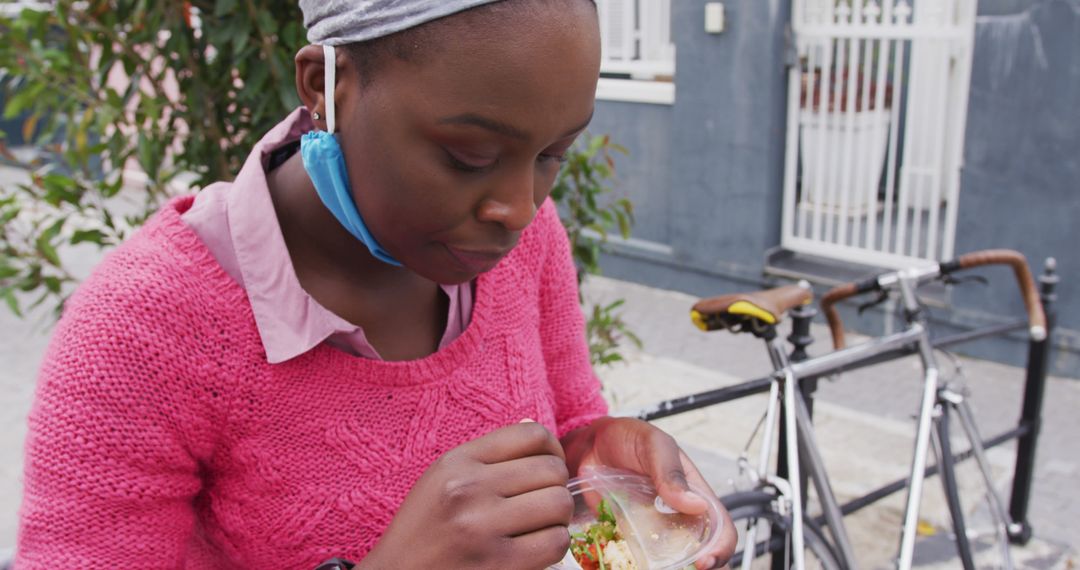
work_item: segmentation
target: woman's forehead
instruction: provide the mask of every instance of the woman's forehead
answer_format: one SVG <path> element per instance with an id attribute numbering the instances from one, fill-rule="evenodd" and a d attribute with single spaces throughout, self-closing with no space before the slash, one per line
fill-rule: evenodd
<path id="1" fill-rule="evenodd" d="M 599 69 L 599 41 L 595 22 L 579 31 L 554 18 L 536 22 L 509 22 L 499 29 L 480 34 L 461 34 L 450 41 L 436 41 L 438 47 L 413 62 L 390 62 L 380 74 L 379 84 L 384 74 L 387 80 L 381 87 L 393 88 L 395 97 L 406 96 L 408 104 L 420 105 L 434 115 L 449 116 L 481 112 L 486 116 L 510 116 L 517 122 L 521 116 L 542 116 L 566 125 L 552 124 L 552 128 L 568 127 L 586 120 L 591 113 Z"/>

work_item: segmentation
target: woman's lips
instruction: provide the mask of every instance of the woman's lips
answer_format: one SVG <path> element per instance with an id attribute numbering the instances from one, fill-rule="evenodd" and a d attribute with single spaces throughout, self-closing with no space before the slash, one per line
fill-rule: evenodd
<path id="1" fill-rule="evenodd" d="M 450 245 L 446 245 L 447 249 L 454 258 L 463 266 L 470 271 L 478 273 L 489 271 L 506 255 L 507 250 L 477 250 L 458 248 Z"/>

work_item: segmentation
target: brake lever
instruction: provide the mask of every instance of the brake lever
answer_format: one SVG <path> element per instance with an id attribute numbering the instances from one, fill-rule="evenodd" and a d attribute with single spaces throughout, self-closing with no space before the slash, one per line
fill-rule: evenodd
<path id="1" fill-rule="evenodd" d="M 877 296 L 874 300 L 859 306 L 856 312 L 860 315 L 867 310 L 881 304 L 886 301 L 889 297 L 889 293 L 885 290 L 879 291 Z"/>
<path id="2" fill-rule="evenodd" d="M 974 282 L 985 286 L 989 284 L 988 279 L 980 275 L 968 275 L 961 277 L 957 277 L 951 274 L 945 274 L 940 277 L 942 282 L 947 285 L 959 285 L 968 282 Z"/>

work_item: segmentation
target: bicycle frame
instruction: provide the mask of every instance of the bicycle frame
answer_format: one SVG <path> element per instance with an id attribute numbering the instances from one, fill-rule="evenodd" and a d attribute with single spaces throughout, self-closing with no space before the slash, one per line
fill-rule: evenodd
<path id="1" fill-rule="evenodd" d="M 796 408 L 797 389 L 795 377 L 791 372 L 787 356 L 775 333 L 775 329 L 770 329 L 767 334 L 771 337 L 767 339 L 770 356 L 776 369 L 780 372 L 772 383 L 766 413 L 764 439 L 759 454 L 759 460 L 756 475 L 759 482 L 765 482 L 776 487 L 791 504 L 792 514 L 792 549 L 795 568 L 804 569 L 803 505 L 799 455 L 801 437 L 805 437 L 806 426 L 796 422 L 787 421 L 781 422 L 785 442 L 784 449 L 790 469 L 790 479 L 783 477 L 771 478 L 768 473 L 769 461 L 772 455 L 772 431 L 776 422 L 777 402 L 781 391 L 785 418 L 800 417 Z M 742 570 L 749 570 L 754 558 L 751 545 L 751 553 L 743 557 Z M 749 529 L 746 539 L 747 544 L 756 545 L 756 525 Z"/>
<path id="2" fill-rule="evenodd" d="M 914 460 L 911 468 L 909 494 L 906 505 L 899 560 L 901 570 L 910 568 L 920 499 L 930 438 L 932 413 L 937 391 L 938 370 L 927 330 L 917 319 L 912 319 L 904 331 L 880 339 L 876 339 L 815 358 L 793 363 L 789 361 L 784 346 L 774 334 L 766 341 L 775 371 L 766 418 L 766 432 L 759 462 L 759 475 L 766 480 L 764 470 L 771 452 L 771 433 L 769 429 L 774 420 L 777 390 L 783 389 L 785 416 L 796 420 L 784 422 L 788 472 L 784 477 L 791 489 L 793 555 L 796 569 L 803 569 L 802 497 L 800 465 L 805 465 L 821 502 L 827 528 L 832 536 L 843 564 L 849 568 L 856 568 L 854 552 L 843 521 L 843 514 L 829 482 L 814 435 L 810 413 L 802 394 L 796 387 L 802 379 L 815 377 L 872 359 L 889 352 L 911 346 L 917 347 L 924 365 L 924 391 L 920 409 Z M 918 276 L 900 282 L 901 291 L 910 291 L 910 315 L 917 316 L 918 303 L 913 295 Z M 752 545 L 756 535 L 752 530 L 746 541 Z M 749 556 L 744 559 L 744 568 L 749 568 Z"/>

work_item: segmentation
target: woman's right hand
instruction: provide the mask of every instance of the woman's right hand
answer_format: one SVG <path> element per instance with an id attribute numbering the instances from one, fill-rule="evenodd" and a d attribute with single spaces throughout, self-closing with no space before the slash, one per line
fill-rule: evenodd
<path id="1" fill-rule="evenodd" d="M 568 473 L 562 448 L 558 440 L 539 423 L 526 422 L 505 427 L 450 450 L 429 467 L 409 493 L 383 536 L 358 568 L 428 569 L 433 568 L 546 568 L 562 559 L 569 546 L 568 524 L 573 512 L 573 499 L 567 488 Z"/>

